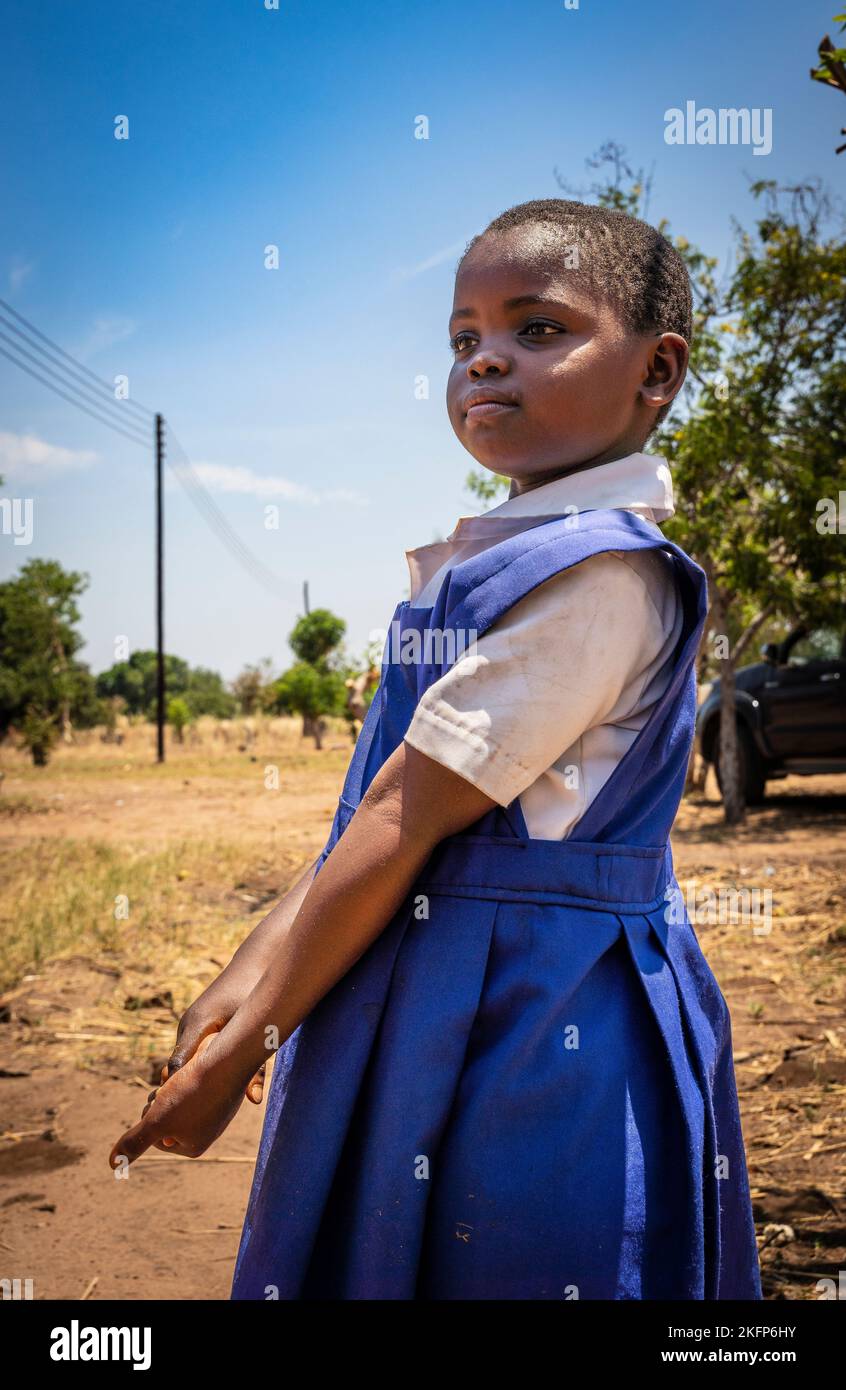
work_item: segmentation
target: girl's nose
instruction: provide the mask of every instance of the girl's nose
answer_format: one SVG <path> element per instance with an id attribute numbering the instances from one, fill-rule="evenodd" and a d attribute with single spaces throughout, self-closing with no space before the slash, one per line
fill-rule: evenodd
<path id="1" fill-rule="evenodd" d="M 467 364 L 467 372 L 469 377 L 474 380 L 487 375 L 506 375 L 510 370 L 510 364 L 506 355 L 491 348 L 480 348 Z"/>

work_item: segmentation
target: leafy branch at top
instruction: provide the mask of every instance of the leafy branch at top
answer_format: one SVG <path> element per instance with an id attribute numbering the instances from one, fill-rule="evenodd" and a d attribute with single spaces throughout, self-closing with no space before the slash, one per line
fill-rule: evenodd
<path id="1" fill-rule="evenodd" d="M 812 80 L 837 88 L 846 95 L 846 48 L 835 47 L 829 36 L 825 35 L 819 44 L 818 51 L 820 62 L 819 66 L 810 70 L 810 76 Z M 833 17 L 835 22 L 839 22 L 842 30 L 846 27 L 846 11 Z M 846 142 L 835 149 L 838 155 L 846 149 Z M 840 134 L 846 134 L 846 128 L 841 128 Z"/>

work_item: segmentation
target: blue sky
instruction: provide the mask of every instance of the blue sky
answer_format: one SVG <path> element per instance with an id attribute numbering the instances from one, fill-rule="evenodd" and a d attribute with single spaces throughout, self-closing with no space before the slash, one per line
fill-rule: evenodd
<path id="1" fill-rule="evenodd" d="M 504 208 L 529 198 L 563 196 L 554 171 L 573 186 L 590 182 L 583 162 L 608 138 L 623 142 L 633 163 L 655 169 L 651 213 L 723 260 L 731 243 L 731 217 L 752 221 L 749 177 L 793 181 L 817 173 L 839 192 L 846 159 L 834 155 L 846 101 L 807 78 L 822 33 L 836 34 L 837 0 L 721 0 L 670 7 L 658 0 L 582 0 L 575 11 L 559 0 L 489 0 L 485 6 L 281 2 L 269 11 L 262 0 L 7 1 L 4 5 L 0 238 L 0 296 L 107 380 L 126 373 L 132 397 L 165 415 L 218 504 L 251 552 L 284 580 L 283 598 L 273 598 L 239 567 L 174 483 L 166 495 L 166 648 L 229 676 L 266 654 L 281 668 L 291 659 L 285 639 L 301 609 L 301 583 L 309 579 L 312 606 L 328 606 L 347 619 L 349 647 L 361 652 L 372 629 L 385 625 L 408 583 L 404 550 L 447 534 L 459 516 L 478 509 L 463 486 L 473 461 L 452 434 L 444 404 L 454 266 L 467 240 Z M 153 643 L 153 456 L 88 419 L 0 358 L 0 467 L 6 495 L 34 498 L 35 531 L 27 548 L 0 534 L 0 578 L 32 556 L 46 556 L 91 575 L 83 606 L 84 656 L 97 671 L 111 664 L 118 635 L 136 649 Z M 663 112 L 689 100 L 702 106 L 772 107 L 773 151 L 764 158 L 741 146 L 667 146 Z M 430 379 L 430 399 L 415 400 L 414 381 L 422 373 Z M 265 269 L 264 247 L 279 246 L 280 269 Z M 268 502 L 280 507 L 279 530 L 264 527 Z M 117 115 L 129 118 L 129 140 L 113 138 Z M 419 115 L 429 117 L 429 140 L 413 138 Z"/>

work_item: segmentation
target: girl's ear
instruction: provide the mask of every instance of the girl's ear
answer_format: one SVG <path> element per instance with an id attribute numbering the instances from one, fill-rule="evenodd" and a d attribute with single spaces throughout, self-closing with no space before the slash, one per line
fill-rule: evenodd
<path id="1" fill-rule="evenodd" d="M 640 388 L 641 399 L 650 407 L 658 409 L 670 403 L 681 388 L 686 374 L 689 357 L 689 345 L 680 334 L 668 332 L 651 342 L 644 378 Z"/>

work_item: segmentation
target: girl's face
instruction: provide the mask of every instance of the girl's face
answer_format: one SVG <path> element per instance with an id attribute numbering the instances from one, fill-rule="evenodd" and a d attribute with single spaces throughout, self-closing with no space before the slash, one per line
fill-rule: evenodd
<path id="1" fill-rule="evenodd" d="M 578 468 L 624 456 L 641 449 L 659 406 L 676 394 L 684 374 L 678 344 L 686 351 L 684 340 L 673 334 L 640 336 L 633 334 L 613 307 L 597 299 L 576 270 L 566 270 L 560 233 L 540 223 L 485 237 L 466 257 L 457 275 L 450 331 L 455 360 L 448 380 L 447 405 L 450 421 L 460 441 L 482 466 L 512 479 L 512 496 Z"/>

